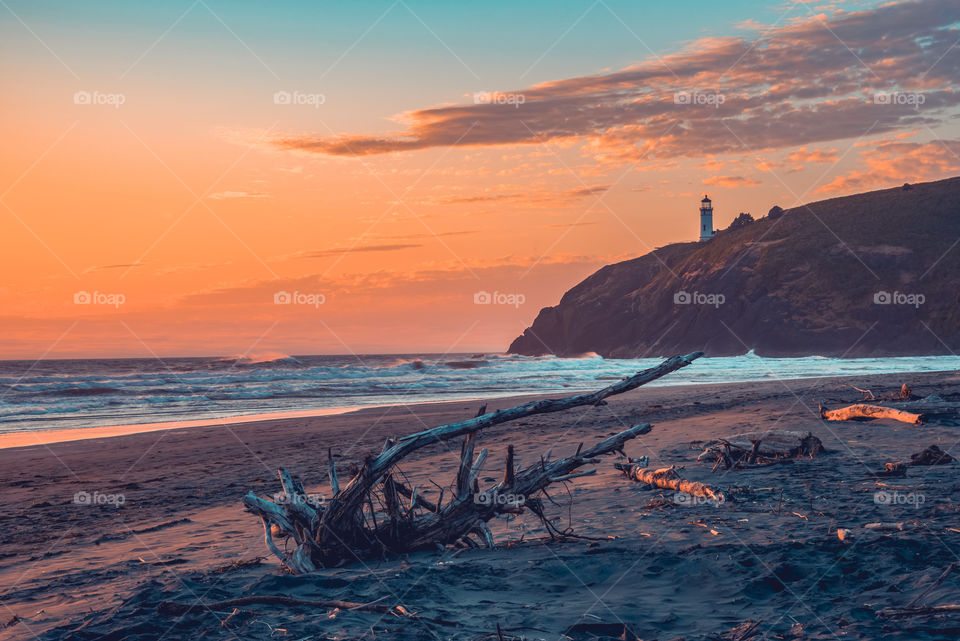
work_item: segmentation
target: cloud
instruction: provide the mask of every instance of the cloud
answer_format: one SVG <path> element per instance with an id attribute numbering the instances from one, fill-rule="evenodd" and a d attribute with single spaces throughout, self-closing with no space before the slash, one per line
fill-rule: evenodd
<path id="1" fill-rule="evenodd" d="M 138 263 L 116 264 L 97 266 L 92 266 L 82 270 L 84 274 L 100 271 L 105 271 L 117 269 L 130 269 L 142 267 L 143 263 L 136 262 Z"/>
<path id="2" fill-rule="evenodd" d="M 598 225 L 598 221 L 574 221 L 576 222 L 566 223 L 545 225 L 541 228 L 548 229 L 567 229 L 575 227 Z"/>
<path id="3" fill-rule="evenodd" d="M 960 47 L 953 47 L 959 36 L 960 6 L 955 0 L 898 1 L 855 13 L 836 9 L 832 14 L 810 16 L 741 37 L 703 38 L 682 51 L 612 72 L 546 82 L 509 93 L 525 98 L 521 105 L 499 103 L 446 105 L 401 114 L 405 130 L 385 135 L 351 134 L 332 137 L 310 134 L 281 136 L 272 141 L 279 148 L 339 156 L 358 156 L 454 146 L 481 146 L 576 142 L 597 161 L 611 163 L 661 162 L 670 159 L 799 146 L 909 128 L 933 126 L 949 118 L 945 112 L 960 104 L 960 93 L 952 88 L 960 74 Z M 874 102 L 874 94 L 897 92 L 922 92 L 925 100 L 919 105 L 898 101 Z M 676 94 L 686 96 L 678 105 Z"/>
<path id="4" fill-rule="evenodd" d="M 224 191 L 208 195 L 208 198 L 216 200 L 241 199 L 258 199 L 269 198 L 271 195 L 264 193 L 240 191 Z"/>
<path id="5" fill-rule="evenodd" d="M 460 231 L 453 231 L 432 233 L 426 232 L 422 233 L 398 235 L 382 236 L 382 238 L 393 240 L 427 240 L 438 237 L 446 237 L 478 234 L 480 230 L 462 230 Z"/>
<path id="6" fill-rule="evenodd" d="M 760 182 L 751 178 L 737 175 L 725 175 L 721 176 L 713 176 L 702 180 L 703 184 L 712 185 L 727 188 L 744 187 L 748 187 L 760 185 Z"/>
<path id="7" fill-rule="evenodd" d="M 926 143 L 882 141 L 875 146 L 861 151 L 861 156 L 867 167 L 865 170 L 855 170 L 837 177 L 830 182 L 818 188 L 815 193 L 835 193 L 861 191 L 878 186 L 888 186 L 905 182 L 919 182 L 934 179 L 960 171 L 960 140 L 943 140 L 939 139 Z"/>
<path id="8" fill-rule="evenodd" d="M 480 193 L 462 196 L 446 196 L 434 200 L 432 204 L 453 205 L 499 202 L 513 202 L 533 206 L 544 206 L 548 207 L 568 205 L 587 197 L 598 197 L 605 193 L 612 185 L 604 184 L 560 191 L 543 189 L 515 191 L 517 190 L 490 190 Z"/>
<path id="9" fill-rule="evenodd" d="M 387 252 L 399 251 L 423 246 L 419 244 L 378 244 L 376 245 L 358 245 L 351 247 L 346 247 L 332 248 L 321 250 L 300 252 L 289 257 L 291 258 L 323 258 L 356 253 Z"/>
<path id="10" fill-rule="evenodd" d="M 838 149 L 833 149 L 829 150 L 819 149 L 808 151 L 805 146 L 789 154 L 788 158 L 790 162 L 799 164 L 804 163 L 832 163 L 838 161 Z"/>

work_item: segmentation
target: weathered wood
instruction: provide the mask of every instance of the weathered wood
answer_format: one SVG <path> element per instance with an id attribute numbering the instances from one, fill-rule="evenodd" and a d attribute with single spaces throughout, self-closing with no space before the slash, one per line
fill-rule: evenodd
<path id="1" fill-rule="evenodd" d="M 938 578 L 932 582 L 916 597 L 906 606 L 910 608 L 920 605 L 929 594 L 931 592 L 938 586 L 952 573 L 955 568 L 955 563 L 950 563 L 944 570 Z"/>
<path id="2" fill-rule="evenodd" d="M 291 607 L 335 608 L 346 610 L 358 610 L 384 614 L 399 613 L 395 608 L 388 606 L 353 602 L 338 600 L 306 600 L 280 595 L 263 595 L 242 597 L 220 601 L 214 601 L 191 603 L 183 603 L 172 601 L 161 601 L 156 608 L 163 614 L 180 615 L 198 613 L 204 613 L 215 610 L 253 605 L 279 605 Z"/>
<path id="3" fill-rule="evenodd" d="M 910 465 L 915 466 L 927 466 L 949 464 L 955 460 L 952 456 L 945 452 L 934 443 L 922 451 L 911 455 L 911 461 Z"/>
<path id="4" fill-rule="evenodd" d="M 361 603 L 338 600 L 307 600 L 281 595 L 255 595 L 219 601 L 211 601 L 203 602 L 198 599 L 196 603 L 182 603 L 174 601 L 161 601 L 157 606 L 158 613 L 179 616 L 190 614 L 200 614 L 208 612 L 252 605 L 276 605 L 290 607 L 306 607 L 322 609 L 334 609 L 370 612 L 385 615 L 392 615 L 404 619 L 434 623 L 446 626 L 459 626 L 458 623 L 441 619 L 425 617 L 409 612 L 401 606 L 386 606 L 375 602 Z"/>
<path id="5" fill-rule="evenodd" d="M 925 420 L 937 417 L 955 417 L 960 415 L 960 402 L 945 400 L 936 396 L 929 396 L 919 399 L 913 396 L 908 400 L 903 400 L 897 399 L 884 402 L 885 406 L 909 412 L 913 412 L 922 414 Z"/>
<path id="6" fill-rule="evenodd" d="M 698 460 L 715 461 L 714 471 L 721 465 L 726 469 L 747 469 L 769 465 L 795 458 L 816 456 L 826 451 L 821 441 L 809 432 L 778 430 L 746 433 L 730 436 L 706 443 L 704 451 L 698 456 Z"/>
<path id="7" fill-rule="evenodd" d="M 923 415 L 909 412 L 890 407 L 868 404 L 855 404 L 848 407 L 830 410 L 820 405 L 820 415 L 822 419 L 829 421 L 845 421 L 857 419 L 881 419 L 886 418 L 912 424 L 920 424 L 923 420 Z"/>
<path id="8" fill-rule="evenodd" d="M 508 451 L 508 462 L 502 483 L 480 492 L 478 477 L 488 454 L 484 448 L 474 460 L 475 435 L 485 428 L 535 414 L 557 412 L 585 405 L 597 405 L 612 395 L 624 393 L 690 364 L 703 354 L 698 352 L 670 358 L 659 365 L 637 373 L 599 391 L 557 399 L 541 400 L 490 413 L 482 412 L 473 419 L 434 428 L 394 440 L 388 440 L 379 456 L 368 455 L 351 480 L 342 487 L 337 481 L 330 451 L 328 461 L 334 495 L 322 506 L 310 503 L 303 490 L 284 469 L 279 472 L 285 493 L 278 503 L 249 493 L 243 498 L 244 506 L 272 527 L 266 529 L 294 540 L 293 553 L 280 552 L 270 539 L 267 547 L 296 573 L 390 553 L 401 553 L 456 543 L 474 544 L 469 535 L 478 536 L 489 545 L 493 541 L 485 522 L 499 514 L 516 513 L 539 503 L 536 497 L 550 483 L 576 478 L 576 469 L 601 455 L 622 450 L 624 442 L 650 431 L 650 425 L 638 425 L 608 438 L 589 449 L 554 461 L 543 461 L 514 471 L 512 446 Z M 435 505 L 400 483 L 391 470 L 401 460 L 419 448 L 465 436 L 451 498 L 442 506 L 442 496 Z M 386 514 L 374 511 L 374 493 Z M 411 500 L 401 505 L 400 495 Z M 370 518 L 364 516 L 368 506 Z"/>
<path id="9" fill-rule="evenodd" d="M 924 616 L 960 612 L 960 604 L 947 604 L 936 606 L 922 606 L 902 608 L 892 607 L 883 608 L 877 613 L 879 617 L 892 618 L 902 618 L 916 616 Z"/>
<path id="10" fill-rule="evenodd" d="M 686 480 L 679 476 L 674 467 L 663 468 L 652 470 L 633 464 L 622 464 L 618 463 L 614 466 L 630 478 L 663 489 L 667 489 L 685 493 L 695 497 L 709 499 L 721 503 L 725 500 L 723 492 L 709 487 L 703 483 Z"/>
<path id="11" fill-rule="evenodd" d="M 884 470 L 872 473 L 872 477 L 877 478 L 905 477 L 907 473 L 907 469 L 903 462 L 898 461 L 896 462 L 886 462 L 885 465 Z"/>
<path id="12" fill-rule="evenodd" d="M 328 471 L 331 487 L 332 496 L 336 496 L 339 492 L 339 484 L 334 459 L 332 455 L 332 448 L 328 448 Z"/>

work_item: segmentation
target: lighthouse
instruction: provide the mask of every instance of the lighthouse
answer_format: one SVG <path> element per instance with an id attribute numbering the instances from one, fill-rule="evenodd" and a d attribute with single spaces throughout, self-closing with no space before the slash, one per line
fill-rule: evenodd
<path id="1" fill-rule="evenodd" d="M 711 240 L 715 235 L 713 227 L 713 213 L 712 202 L 706 194 L 701 202 L 700 213 L 700 242 L 705 242 Z"/>

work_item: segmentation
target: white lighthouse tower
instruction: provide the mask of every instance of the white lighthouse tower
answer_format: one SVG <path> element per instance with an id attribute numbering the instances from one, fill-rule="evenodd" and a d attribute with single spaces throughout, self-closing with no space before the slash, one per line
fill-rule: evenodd
<path id="1" fill-rule="evenodd" d="M 706 194 L 701 202 L 700 213 L 700 242 L 705 242 L 711 240 L 715 234 L 713 227 L 713 213 L 712 202 Z"/>

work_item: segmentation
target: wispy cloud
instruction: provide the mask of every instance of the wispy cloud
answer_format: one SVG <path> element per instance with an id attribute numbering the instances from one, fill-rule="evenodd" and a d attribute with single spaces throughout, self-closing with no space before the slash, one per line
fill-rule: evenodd
<path id="1" fill-rule="evenodd" d="M 756 186 L 762 183 L 752 178 L 738 175 L 722 175 L 718 176 L 712 176 L 702 180 L 703 184 L 712 185 L 727 188 Z"/>
<path id="2" fill-rule="evenodd" d="M 566 190 L 534 189 L 521 191 L 517 190 L 488 190 L 483 192 L 466 195 L 454 195 L 437 198 L 433 200 L 433 204 L 457 205 L 498 202 L 511 202 L 534 206 L 545 206 L 550 207 L 568 205 L 588 197 L 598 197 L 607 191 L 612 185 L 604 184 Z"/>
<path id="3" fill-rule="evenodd" d="M 101 271 L 106 271 L 118 269 L 130 269 L 142 267 L 144 263 L 137 263 L 115 264 L 96 266 L 92 266 L 84 269 L 82 273 L 86 274 Z"/>
<path id="4" fill-rule="evenodd" d="M 270 198 L 269 194 L 257 192 L 237 191 L 222 191 L 224 192 L 213 193 L 208 196 L 210 199 L 217 200 L 242 199 L 259 199 Z"/>
<path id="5" fill-rule="evenodd" d="M 423 246 L 419 244 L 376 244 L 374 245 L 362 245 L 331 248 L 321 250 L 300 252 L 289 257 L 291 258 L 323 258 L 355 253 L 390 252 L 416 248 Z"/>
<path id="6" fill-rule="evenodd" d="M 804 147 L 791 153 L 788 157 L 790 162 L 799 164 L 806 163 L 812 163 L 819 164 L 836 162 L 838 159 L 838 149 L 823 150 L 825 149 L 808 150 Z"/>

